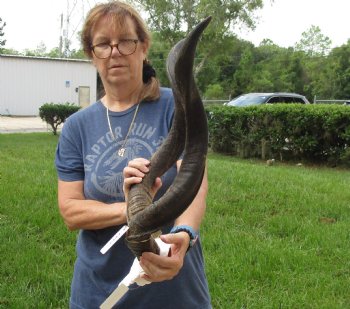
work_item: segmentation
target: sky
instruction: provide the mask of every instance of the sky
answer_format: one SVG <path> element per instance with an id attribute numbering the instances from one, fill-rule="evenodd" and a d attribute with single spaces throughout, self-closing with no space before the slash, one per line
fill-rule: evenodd
<path id="1" fill-rule="evenodd" d="M 271 4 L 271 0 L 264 0 L 264 8 L 256 13 L 259 19 L 257 27 L 253 32 L 241 31 L 240 37 L 252 42 L 257 46 L 265 38 L 269 38 L 276 44 L 282 47 L 287 47 L 294 46 L 296 42 L 300 41 L 303 32 L 307 31 L 313 25 L 319 27 L 322 34 L 329 37 L 332 42 L 332 48 L 346 43 L 350 37 L 350 29 L 349 25 L 350 17 L 350 0 L 276 0 Z"/>
<path id="2" fill-rule="evenodd" d="M 238 36 L 257 45 L 265 38 L 271 39 L 276 44 L 282 47 L 294 46 L 296 42 L 300 41 L 303 32 L 308 30 L 312 25 L 319 26 L 322 33 L 332 39 L 332 47 L 339 46 L 346 43 L 350 36 L 350 14 L 350 0 L 275 0 L 271 5 L 271 0 L 264 0 L 264 8 L 256 12 L 257 27 L 254 31 L 245 29 L 237 30 Z M 48 50 L 58 46 L 61 33 L 61 14 L 70 15 L 70 21 L 68 31 L 68 36 L 72 41 L 72 48 L 78 48 L 79 44 L 76 33 L 81 29 L 83 18 L 89 9 L 98 1 L 92 0 L 16 0 L 0 0 L 0 16 L 7 24 L 4 29 L 6 43 L 5 47 L 21 51 L 28 49 L 36 49 L 40 43 L 44 43 Z"/>
<path id="3" fill-rule="evenodd" d="M 5 48 L 12 48 L 18 51 L 22 51 L 26 49 L 35 49 L 43 42 L 46 46 L 48 51 L 55 47 L 58 47 L 60 37 L 63 32 L 61 28 L 61 14 L 64 14 L 64 20 L 67 15 L 71 16 L 68 31 L 68 37 L 74 42 L 73 47 L 79 47 L 79 42 L 77 38 L 77 32 L 81 30 L 83 19 L 89 9 L 95 5 L 96 1 L 92 0 L 4 0 L 0 0 L 0 18 L 7 24 L 3 30 L 5 34 L 6 43 Z M 63 30 L 67 25 L 63 19 Z"/>

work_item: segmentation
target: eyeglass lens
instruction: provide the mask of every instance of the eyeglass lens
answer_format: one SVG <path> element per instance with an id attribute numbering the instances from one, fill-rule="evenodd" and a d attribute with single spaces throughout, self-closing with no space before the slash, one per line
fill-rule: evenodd
<path id="1" fill-rule="evenodd" d="M 114 46 L 115 47 L 116 47 L 121 55 L 129 55 L 135 52 L 137 43 L 137 40 L 123 40 L 116 44 L 100 44 L 93 46 L 93 50 L 97 58 L 108 58 L 111 54 Z"/>

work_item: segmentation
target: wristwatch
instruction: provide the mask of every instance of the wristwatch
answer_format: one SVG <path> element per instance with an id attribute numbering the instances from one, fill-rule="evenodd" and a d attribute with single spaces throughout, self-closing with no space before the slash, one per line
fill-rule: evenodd
<path id="1" fill-rule="evenodd" d="M 183 232 L 181 231 L 188 233 L 188 234 L 190 238 L 189 246 L 187 250 L 187 251 L 194 246 L 198 238 L 198 233 L 191 227 L 187 225 L 178 225 L 180 226 L 176 226 L 171 229 L 170 233 L 174 233 Z"/>

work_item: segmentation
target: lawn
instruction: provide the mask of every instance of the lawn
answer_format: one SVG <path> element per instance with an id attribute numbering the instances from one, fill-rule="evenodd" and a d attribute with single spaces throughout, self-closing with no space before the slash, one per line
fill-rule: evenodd
<path id="1" fill-rule="evenodd" d="M 260 161 L 243 160 L 210 153 L 208 162 L 209 168 L 209 188 L 207 212 L 201 231 L 207 274 L 214 308 L 350 308 L 350 170 L 345 170 L 277 164 L 269 166 Z M 0 134 L 0 308 L 67 308 L 70 281 L 75 257 L 75 245 L 76 233 L 68 232 L 59 215 L 56 199 L 56 176 L 53 161 L 57 137 L 47 133 L 29 134 Z"/>

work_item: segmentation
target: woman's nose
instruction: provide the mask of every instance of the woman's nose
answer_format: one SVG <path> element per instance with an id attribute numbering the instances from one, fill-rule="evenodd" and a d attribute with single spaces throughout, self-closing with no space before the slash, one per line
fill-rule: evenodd
<path id="1" fill-rule="evenodd" d="M 118 45 L 113 45 L 112 48 L 111 57 L 116 56 L 121 56 L 121 54 L 118 49 L 117 46 Z"/>

